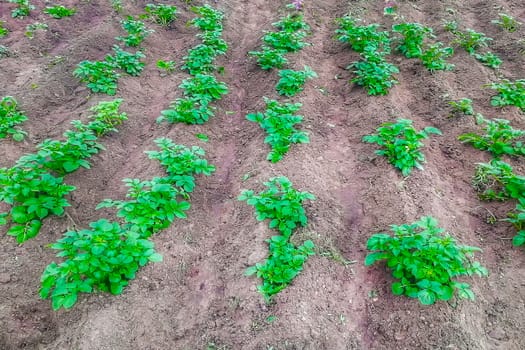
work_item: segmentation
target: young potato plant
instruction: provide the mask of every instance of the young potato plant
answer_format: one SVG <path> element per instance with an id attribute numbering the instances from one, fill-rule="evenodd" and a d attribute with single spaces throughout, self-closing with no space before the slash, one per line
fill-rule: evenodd
<path id="1" fill-rule="evenodd" d="M 474 115 L 474 111 L 472 103 L 472 100 L 467 98 L 463 98 L 457 101 L 449 101 L 448 103 L 452 108 L 452 112 L 453 114 Z"/>
<path id="2" fill-rule="evenodd" d="M 458 276 L 467 275 L 487 276 L 488 272 L 479 262 L 471 261 L 472 255 L 482 249 L 457 244 L 455 239 L 438 226 L 437 220 L 432 217 L 423 217 L 419 220 L 411 224 L 395 225 L 390 226 L 393 234 L 379 233 L 372 235 L 367 242 L 367 249 L 374 251 L 365 258 L 365 265 L 369 266 L 378 261 L 385 260 L 387 265 L 392 271 L 392 275 L 397 281 L 392 284 L 392 291 L 394 295 L 405 295 L 412 298 L 416 298 L 424 305 L 434 304 L 436 300 L 450 301 L 455 295 L 460 299 L 467 299 L 474 300 L 475 296 L 468 283 L 454 281 Z"/>
<path id="3" fill-rule="evenodd" d="M 81 82 L 85 82 L 90 90 L 96 93 L 104 93 L 110 95 L 116 95 L 117 81 L 120 76 L 115 70 L 115 66 L 111 63 L 106 61 L 92 61 L 86 60 L 79 63 L 73 73 Z"/>
<path id="4" fill-rule="evenodd" d="M 214 65 L 214 61 L 217 55 L 215 49 L 211 46 L 200 44 L 189 50 L 187 56 L 183 56 L 184 64 L 181 69 L 187 70 L 191 75 L 211 73 L 216 69 Z"/>
<path id="5" fill-rule="evenodd" d="M 517 200 L 519 201 L 514 212 L 508 214 L 508 218 L 504 221 L 507 221 L 514 225 L 517 230 L 516 234 L 513 238 L 512 242 L 514 246 L 520 246 L 525 245 L 525 197 L 521 197 Z"/>
<path id="6" fill-rule="evenodd" d="M 5 23 L 4 21 L 0 21 L 0 38 L 4 37 L 5 36 L 9 33 L 9 30 L 8 29 L 4 27 Z"/>
<path id="7" fill-rule="evenodd" d="M 518 21 L 513 17 L 509 15 L 502 13 L 498 13 L 499 19 L 493 20 L 490 22 L 509 32 L 514 32 L 518 30 L 522 23 Z"/>
<path id="8" fill-rule="evenodd" d="M 525 79 L 519 79 L 513 82 L 507 79 L 503 79 L 500 83 L 493 83 L 486 85 L 494 90 L 497 90 L 499 94 L 492 97 L 491 101 L 491 105 L 496 107 L 513 106 L 518 107 L 521 111 L 525 112 Z"/>
<path id="9" fill-rule="evenodd" d="M 72 16 L 76 13 L 76 9 L 72 8 L 70 9 L 64 6 L 60 5 L 56 5 L 51 7 L 50 6 L 46 7 L 43 11 L 45 13 L 56 19 L 60 19 L 64 17 L 67 17 Z"/>
<path id="10" fill-rule="evenodd" d="M 211 48 L 215 51 L 215 55 L 224 55 L 228 49 L 228 45 L 226 41 L 221 38 L 222 33 L 219 31 L 208 31 L 195 35 L 203 42 L 201 43 Z"/>
<path id="11" fill-rule="evenodd" d="M 298 12 L 294 12 L 283 17 L 278 21 L 271 24 L 275 27 L 280 31 L 287 32 L 291 33 L 299 31 L 310 31 L 310 26 L 304 22 L 304 18 L 302 14 Z"/>
<path id="12" fill-rule="evenodd" d="M 26 30 L 24 34 L 28 39 L 33 39 L 34 35 L 36 31 L 47 31 L 49 27 L 48 26 L 46 23 L 36 22 L 26 26 Z"/>
<path id="13" fill-rule="evenodd" d="M 459 45 L 461 47 L 466 50 L 469 54 L 474 55 L 478 49 L 488 47 L 488 43 L 494 39 L 488 37 L 483 33 L 477 32 L 471 29 L 468 29 L 464 32 L 457 30 L 452 33 L 457 37 L 453 40 L 453 44 Z"/>
<path id="14" fill-rule="evenodd" d="M 163 60 L 159 59 L 161 60 L 157 60 L 156 64 L 157 68 L 164 72 L 166 73 L 164 74 L 171 74 L 175 71 L 176 65 L 175 67 L 175 62 L 171 60 Z"/>
<path id="15" fill-rule="evenodd" d="M 353 50 L 359 53 L 363 53 L 368 49 L 369 52 L 374 52 L 387 54 L 390 53 L 390 42 L 389 33 L 386 31 L 378 31 L 379 27 L 379 24 L 372 24 L 365 26 L 359 25 L 357 24 L 359 20 L 348 15 L 346 16 L 335 20 L 340 27 L 335 31 L 337 40 L 350 45 Z"/>
<path id="16" fill-rule="evenodd" d="M 494 200 L 503 201 L 509 199 L 514 199 L 525 198 L 525 177 L 515 174 L 511 165 L 500 160 L 494 159 L 487 163 L 478 163 L 476 169 L 472 182 L 474 189 L 478 192 L 480 200 Z"/>
<path id="17" fill-rule="evenodd" d="M 287 178 L 282 176 L 272 178 L 264 184 L 268 189 L 257 194 L 252 190 L 243 190 L 239 196 L 238 200 L 247 202 L 247 204 L 253 206 L 255 210 L 256 219 L 259 221 L 270 219 L 269 227 L 278 229 L 287 241 L 296 227 L 301 226 L 306 226 L 307 222 L 307 218 L 306 213 L 303 207 L 304 200 L 315 200 L 315 196 L 308 192 L 301 192 L 293 188 L 291 181 Z"/>
<path id="18" fill-rule="evenodd" d="M 177 13 L 177 7 L 173 5 L 161 4 L 150 4 L 152 3 L 146 5 L 144 10 L 148 15 L 150 17 L 158 24 L 165 27 L 169 26 L 173 22 L 175 21 Z"/>
<path id="19" fill-rule="evenodd" d="M 19 110 L 17 101 L 13 97 L 9 96 L 4 96 L 0 101 L 0 139 L 6 138 L 9 135 L 17 142 L 23 141 L 24 137 L 28 134 L 16 126 L 22 123 L 28 119 L 24 112 Z"/>
<path id="20" fill-rule="evenodd" d="M 66 259 L 58 265 L 54 262 L 47 266 L 41 278 L 40 296 L 44 299 L 51 298 L 53 310 L 70 308 L 76 303 L 79 293 L 90 293 L 96 291 L 110 292 L 115 295 L 121 294 L 130 279 L 134 279 L 139 268 L 150 262 L 157 262 L 162 261 L 162 256 L 155 252 L 153 242 L 140 237 L 140 233 L 133 227 L 124 228 L 118 223 L 103 219 L 90 223 L 90 229 L 66 232 L 63 238 L 52 244 L 51 248 L 59 251 L 58 256 Z"/>
<path id="21" fill-rule="evenodd" d="M 418 23 L 400 23 L 392 26 L 392 31 L 399 34 L 403 37 L 398 40 L 399 44 L 395 49 L 408 58 L 419 58 L 423 52 L 423 43 L 426 38 L 432 38 L 434 37 L 432 28 L 424 26 Z"/>
<path id="22" fill-rule="evenodd" d="M 306 240 L 301 246 L 295 247 L 285 236 L 277 235 L 266 241 L 269 245 L 270 255 L 263 263 L 259 263 L 247 269 L 245 273 L 246 276 L 255 275 L 262 279 L 262 284 L 258 286 L 258 290 L 264 297 L 267 302 L 271 301 L 273 296 L 286 288 L 303 269 L 303 265 L 307 261 L 308 257 L 314 255 L 314 245 L 312 241 Z"/>
<path id="23" fill-rule="evenodd" d="M 205 104 L 221 98 L 221 96 L 228 93 L 228 89 L 225 83 L 217 81 L 215 76 L 207 74 L 196 74 L 195 76 L 184 80 L 179 86 L 183 90 L 186 97 L 197 99 L 201 104 Z"/>
<path id="24" fill-rule="evenodd" d="M 306 32 L 301 31 L 297 32 L 290 32 L 280 31 L 278 32 L 268 32 L 263 36 L 263 40 L 264 44 L 278 51 L 289 52 L 296 52 L 300 50 L 309 44 L 301 40 L 307 36 Z"/>
<path id="25" fill-rule="evenodd" d="M 431 72 L 439 70 L 454 70 L 454 65 L 447 62 L 446 60 L 453 56 L 454 52 L 454 49 L 450 47 L 443 47 L 443 43 L 439 42 L 437 43 L 428 45 L 419 57 L 423 65 Z"/>
<path id="26" fill-rule="evenodd" d="M 11 17 L 14 18 L 22 18 L 30 15 L 30 11 L 35 9 L 35 6 L 32 5 L 29 0 L 8 0 L 8 2 L 12 3 L 17 4 L 17 7 L 11 11 Z"/>
<path id="27" fill-rule="evenodd" d="M 418 132 L 413 126 L 411 120 L 405 119 L 398 119 L 395 123 L 391 122 L 383 123 L 377 130 L 377 134 L 367 135 L 363 137 L 363 141 L 369 143 L 375 143 L 383 148 L 375 151 L 376 154 L 387 157 L 388 161 L 402 172 L 403 176 L 408 176 L 414 167 L 423 170 L 422 163 L 426 160 L 421 150 L 424 144 L 420 141 L 426 139 L 432 134 L 441 135 L 441 131 L 433 127 L 427 127 Z"/>
<path id="28" fill-rule="evenodd" d="M 525 155 L 525 145 L 522 141 L 525 135 L 525 131 L 512 128 L 509 121 L 504 119 L 495 119 L 491 120 L 487 119 L 482 119 L 482 123 L 484 126 L 485 135 L 479 135 L 476 133 L 466 133 L 459 136 L 458 140 L 464 143 L 467 143 L 478 149 L 491 152 L 494 157 L 499 158 L 505 154 L 513 156 L 521 156 Z"/>
<path id="29" fill-rule="evenodd" d="M 127 195 L 128 200 L 125 201 L 106 199 L 98 205 L 95 209 L 116 207 L 118 209 L 117 216 L 123 219 L 128 226 L 135 228 L 140 235 L 140 238 L 148 238 L 153 234 L 170 226 L 175 218 L 187 218 L 185 212 L 190 208 L 190 204 L 185 201 L 176 201 L 177 197 L 181 195 L 180 191 L 173 187 L 171 182 L 165 178 L 160 178 L 156 177 L 149 181 L 142 181 L 138 179 L 123 179 L 124 183 L 129 187 Z"/>
<path id="30" fill-rule="evenodd" d="M 491 52 L 488 52 L 484 54 L 474 54 L 474 57 L 484 65 L 489 67 L 493 69 L 495 69 L 499 68 L 502 63 L 502 60 L 495 54 Z"/>
<path id="31" fill-rule="evenodd" d="M 203 5 L 205 6 L 193 7 L 191 8 L 192 12 L 193 12 L 200 16 L 191 20 L 190 24 L 204 32 L 222 32 L 222 23 L 224 15 L 221 11 L 217 10 L 212 7 L 208 5 Z"/>
<path id="32" fill-rule="evenodd" d="M 287 53 L 283 50 L 277 50 L 264 45 L 261 47 L 261 51 L 250 51 L 249 54 L 257 59 L 258 65 L 264 70 L 269 70 L 273 68 L 281 68 L 289 62 L 284 55 Z"/>
<path id="33" fill-rule="evenodd" d="M 131 47 L 136 47 L 140 45 L 145 38 L 151 34 L 155 30 L 147 29 L 144 23 L 139 20 L 135 20 L 132 16 L 128 16 L 126 19 L 121 21 L 122 28 L 127 32 L 127 36 L 122 36 L 116 37 L 116 40 L 124 42 L 125 45 Z"/>
<path id="34" fill-rule="evenodd" d="M 185 98 L 180 98 L 171 103 L 170 108 L 161 112 L 161 116 L 156 121 L 159 123 L 166 120 L 170 123 L 175 123 L 179 122 L 189 124 L 203 124 L 213 116 L 213 107 L 209 106 L 209 103 L 190 97 Z"/>
<path id="35" fill-rule="evenodd" d="M 266 111 L 263 113 L 260 112 L 248 114 L 245 119 L 253 122 L 257 122 L 268 134 L 264 141 L 272 147 L 272 151 L 268 154 L 267 159 L 274 163 L 278 162 L 286 154 L 293 143 L 309 143 L 308 133 L 297 130 L 293 126 L 302 122 L 303 117 L 292 114 L 299 110 L 302 105 L 298 103 L 293 104 L 289 103 L 280 104 L 278 101 L 263 97 L 266 104 Z"/>
<path id="36" fill-rule="evenodd" d="M 393 77 L 393 74 L 399 73 L 399 69 L 394 65 L 386 61 L 383 55 L 373 50 L 372 47 L 368 47 L 362 54 L 362 60 L 353 63 L 347 68 L 352 70 L 357 76 L 350 81 L 364 87 L 369 95 L 386 95 L 393 86 L 399 82 Z"/>
<path id="37" fill-rule="evenodd" d="M 87 126 L 77 121 L 72 121 L 76 131 L 67 130 L 64 134 L 66 141 L 46 140 L 37 146 L 38 151 L 33 154 L 27 154 L 21 157 L 12 168 L 0 168 L 0 200 L 11 206 L 10 212 L 0 213 L 0 224 L 13 223 L 6 234 L 16 237 L 18 242 L 22 243 L 38 234 L 43 219 L 50 215 L 63 215 L 65 207 L 70 205 L 64 197 L 76 188 L 63 183 L 63 177 L 58 177 L 54 174 L 61 175 L 75 171 L 80 167 L 89 168 L 90 163 L 86 160 L 103 148 L 97 141 L 96 135 L 102 135 L 115 129 L 126 117 L 125 113 L 119 114 L 118 110 L 121 100 L 106 102 L 101 102 L 91 110 L 97 113 L 91 117 L 92 121 Z"/>
<path id="38" fill-rule="evenodd" d="M 309 66 L 305 66 L 303 71 L 285 70 L 279 71 L 280 79 L 276 87 L 277 92 L 281 95 L 289 97 L 294 96 L 298 93 L 302 92 L 305 84 L 307 80 L 312 79 L 317 77 L 317 75 Z"/>
<path id="39" fill-rule="evenodd" d="M 113 50 L 115 54 L 114 56 L 110 55 L 106 55 L 105 61 L 115 67 L 124 71 L 128 74 L 132 76 L 138 76 L 142 71 L 146 63 L 139 61 L 146 56 L 140 51 L 138 51 L 134 54 L 125 51 L 121 49 L 118 45 L 114 45 Z"/>
<path id="40" fill-rule="evenodd" d="M 146 151 L 150 159 L 156 159 L 165 167 L 168 174 L 168 178 L 171 183 L 175 184 L 183 194 L 192 193 L 195 186 L 194 174 L 201 174 L 209 176 L 215 171 L 215 167 L 207 162 L 204 158 L 206 152 L 201 148 L 195 145 L 191 148 L 181 145 L 175 144 L 171 139 L 165 138 L 160 138 L 155 140 L 155 142 L 161 151 Z"/>

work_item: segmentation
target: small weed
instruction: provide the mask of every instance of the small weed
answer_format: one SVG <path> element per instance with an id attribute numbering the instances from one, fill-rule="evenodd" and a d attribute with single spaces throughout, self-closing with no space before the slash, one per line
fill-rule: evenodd
<path id="1" fill-rule="evenodd" d="M 28 38 L 33 40 L 34 34 L 37 30 L 43 31 L 47 31 L 48 29 L 48 25 L 44 23 L 36 22 L 35 23 L 27 25 L 26 28 L 24 35 Z"/>

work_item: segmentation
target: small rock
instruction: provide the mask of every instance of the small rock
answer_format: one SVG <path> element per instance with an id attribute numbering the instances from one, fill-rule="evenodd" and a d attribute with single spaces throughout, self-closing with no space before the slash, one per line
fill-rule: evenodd
<path id="1" fill-rule="evenodd" d="M 499 340 L 505 340 L 507 337 L 506 333 L 504 329 L 500 327 L 496 327 L 488 333 L 489 336 L 494 339 Z"/>
<path id="2" fill-rule="evenodd" d="M 0 273 L 0 284 L 4 284 L 9 282 L 11 281 L 11 277 L 9 273 Z"/>

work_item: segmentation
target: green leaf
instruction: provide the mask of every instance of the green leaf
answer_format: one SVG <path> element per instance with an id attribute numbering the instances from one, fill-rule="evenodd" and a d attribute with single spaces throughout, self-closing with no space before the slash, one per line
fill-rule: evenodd
<path id="1" fill-rule="evenodd" d="M 382 260 L 388 258 L 388 255 L 384 253 L 380 252 L 375 252 L 366 256 L 365 261 L 365 266 L 369 266 L 373 264 L 377 261 Z"/>
<path id="2" fill-rule="evenodd" d="M 391 288 L 394 295 L 402 295 L 404 292 L 404 288 L 401 282 L 396 282 L 392 284 Z"/>
<path id="3" fill-rule="evenodd" d="M 417 296 L 420 302 L 424 305 L 431 305 L 435 303 L 436 297 L 435 293 L 427 289 L 423 289 L 418 292 Z"/>
<path id="4" fill-rule="evenodd" d="M 148 257 L 149 261 L 154 262 L 161 262 L 163 259 L 162 255 L 158 253 L 155 253 L 153 254 Z"/>

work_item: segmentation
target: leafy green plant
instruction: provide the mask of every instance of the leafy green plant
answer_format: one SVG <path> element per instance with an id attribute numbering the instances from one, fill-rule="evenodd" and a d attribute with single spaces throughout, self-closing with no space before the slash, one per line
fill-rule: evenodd
<path id="1" fill-rule="evenodd" d="M 189 50 L 187 56 L 183 57 L 184 63 L 182 69 L 186 70 L 192 75 L 203 74 L 212 72 L 216 69 L 213 63 L 216 56 L 215 49 L 211 46 L 200 44 Z"/>
<path id="2" fill-rule="evenodd" d="M 156 63 L 157 68 L 158 68 L 163 71 L 167 74 L 172 74 L 175 70 L 175 62 L 171 60 L 166 61 L 164 60 L 158 60 Z"/>
<path id="3" fill-rule="evenodd" d="M 399 69 L 394 65 L 386 61 L 383 55 L 375 51 L 369 46 L 362 54 L 363 59 L 353 63 L 347 68 L 352 70 L 357 76 L 350 81 L 364 87 L 369 95 L 386 95 L 391 87 L 392 87 L 399 82 L 393 77 L 393 74 L 399 73 Z"/>
<path id="4" fill-rule="evenodd" d="M 196 35 L 202 42 L 205 45 L 212 48 L 215 52 L 215 55 L 224 55 L 228 49 L 228 45 L 225 40 L 221 38 L 222 33 L 219 31 L 206 31 Z"/>
<path id="5" fill-rule="evenodd" d="M 228 93 L 228 89 L 225 83 L 217 81 L 216 76 L 205 74 L 196 74 L 195 76 L 184 80 L 184 81 L 178 86 L 184 90 L 184 95 L 196 99 L 202 104 L 206 104 L 212 101 L 220 99 L 221 96 Z"/>
<path id="6" fill-rule="evenodd" d="M 408 58 L 417 58 L 421 56 L 423 52 L 423 43 L 426 38 L 432 38 L 434 37 L 432 28 L 424 26 L 418 23 L 400 23 L 392 26 L 392 31 L 398 33 L 403 37 L 399 39 L 399 43 L 395 50 L 400 52 Z"/>
<path id="7" fill-rule="evenodd" d="M 475 274 L 481 277 L 488 275 L 488 271 L 477 262 L 472 262 L 470 258 L 475 252 L 482 251 L 479 248 L 457 244 L 455 239 L 438 226 L 437 220 L 431 217 L 423 217 L 419 220 L 411 224 L 395 225 L 390 226 L 393 234 L 383 233 L 374 234 L 368 239 L 367 248 L 372 251 L 365 259 L 365 265 L 369 266 L 378 261 L 385 260 L 387 265 L 392 271 L 392 275 L 397 281 L 392 284 L 392 292 L 396 295 L 406 295 L 413 298 L 418 298 L 421 304 L 428 305 L 434 304 L 436 300 L 450 300 L 456 294 L 459 299 L 475 299 L 469 284 L 455 281 L 458 276 L 465 275 L 470 276 Z"/>
<path id="8" fill-rule="evenodd" d="M 522 110 L 520 111 L 525 111 L 525 79 L 519 79 L 513 82 L 507 79 L 503 79 L 500 83 L 493 83 L 486 85 L 490 88 L 498 91 L 498 95 L 492 97 L 491 101 L 491 105 L 496 107 L 511 106 L 515 106 Z"/>
<path id="9" fill-rule="evenodd" d="M 35 8 L 30 2 L 29 0 L 8 0 L 8 2 L 17 4 L 18 6 L 10 12 L 13 19 L 18 17 L 22 18 L 28 16 L 29 16 L 31 10 L 34 10 Z"/>
<path id="10" fill-rule="evenodd" d="M 153 18 L 156 23 L 162 26 L 168 27 L 176 18 L 177 12 L 177 7 L 173 5 L 161 4 L 150 4 L 152 3 L 146 5 L 145 10 L 146 13 Z"/>
<path id="11" fill-rule="evenodd" d="M 474 55 L 479 48 L 484 48 L 488 46 L 488 42 L 493 40 L 487 36 L 483 33 L 477 32 L 471 29 L 467 29 L 465 32 L 459 31 L 455 31 L 454 33 L 456 37 L 453 41 L 453 44 L 457 44 L 468 52 L 469 54 Z"/>
<path id="12" fill-rule="evenodd" d="M 64 257 L 65 261 L 59 264 L 53 263 L 47 266 L 41 278 L 40 296 L 44 299 L 51 298 L 53 310 L 57 310 L 62 307 L 67 309 L 71 307 L 77 302 L 79 292 L 88 293 L 98 290 L 111 293 L 116 295 L 122 293 L 124 287 L 128 285 L 130 279 L 134 278 L 138 269 L 150 261 L 155 262 L 162 261 L 162 256 L 154 251 L 154 243 L 140 237 L 140 233 L 133 228 L 125 229 L 118 223 L 103 219 L 90 223 L 90 229 L 65 232 L 64 237 L 50 246 L 59 252 L 57 256 Z"/>
<path id="13" fill-rule="evenodd" d="M 403 176 L 408 176 L 414 167 L 422 170 L 423 168 L 421 163 L 425 161 L 425 157 L 421 151 L 423 144 L 420 140 L 426 139 L 432 134 L 441 135 L 441 131 L 433 127 L 427 127 L 418 132 L 413 126 L 411 120 L 399 118 L 395 123 L 391 122 L 383 123 L 377 130 L 377 134 L 367 135 L 363 137 L 363 141 L 369 143 L 375 143 L 383 148 L 375 151 L 376 154 L 387 157 L 388 161 L 402 172 Z"/>
<path id="14" fill-rule="evenodd" d="M 457 101 L 449 101 L 448 103 L 452 108 L 452 112 L 455 114 L 474 115 L 474 111 L 472 103 L 472 100 L 467 98 L 463 98 Z"/>
<path id="15" fill-rule="evenodd" d="M 512 198 L 514 199 L 525 198 L 525 177 L 515 174 L 511 165 L 500 160 L 494 159 L 487 163 L 478 163 L 476 169 L 472 182 L 473 187 L 478 192 L 480 200 L 496 200 L 503 201 Z"/>
<path id="16" fill-rule="evenodd" d="M 279 71 L 280 79 L 276 87 L 279 94 L 289 97 L 294 96 L 299 92 L 303 91 L 306 80 L 312 79 L 318 76 L 309 66 L 305 66 L 303 71 L 285 70 Z"/>
<path id="17" fill-rule="evenodd" d="M 139 61 L 146 56 L 140 51 L 138 51 L 134 54 L 128 52 L 121 49 L 118 45 L 114 45 L 113 50 L 115 54 L 114 56 L 110 55 L 106 55 L 105 61 L 109 63 L 115 67 L 124 71 L 128 74 L 132 76 L 138 76 L 142 71 L 146 63 Z"/>
<path id="18" fill-rule="evenodd" d="M 514 32 L 518 30 L 522 23 L 517 21 L 515 18 L 509 15 L 502 13 L 498 13 L 499 19 L 493 20 L 490 22 L 497 25 L 503 29 L 509 32 Z"/>
<path id="19" fill-rule="evenodd" d="M 271 24 L 276 28 L 281 31 L 292 33 L 292 32 L 303 31 L 310 31 L 310 26 L 304 22 L 304 18 L 302 14 L 298 12 L 294 12 L 283 17 L 278 21 Z"/>
<path id="20" fill-rule="evenodd" d="M 81 81 L 87 83 L 87 87 L 92 91 L 96 93 L 101 92 L 110 95 L 115 95 L 117 87 L 117 81 L 120 75 L 115 71 L 115 67 L 112 63 L 105 61 L 92 61 L 86 60 L 79 63 L 73 73 Z"/>
<path id="21" fill-rule="evenodd" d="M 51 7 L 50 6 L 46 7 L 43 11 L 45 13 L 56 19 L 60 19 L 64 17 L 67 17 L 72 16 L 76 13 L 76 9 L 72 8 L 70 9 L 64 6 L 60 5 L 56 5 Z"/>
<path id="22" fill-rule="evenodd" d="M 502 60 L 495 54 L 491 52 L 488 52 L 484 54 L 474 54 L 474 57 L 484 65 L 494 69 L 499 68 L 502 63 Z"/>
<path id="23" fill-rule="evenodd" d="M 114 11 L 118 13 L 121 13 L 123 10 L 122 0 L 110 0 L 111 5 Z"/>
<path id="24" fill-rule="evenodd" d="M 365 26 L 357 25 L 358 20 L 348 15 L 335 20 L 340 27 L 335 31 L 337 40 L 350 45 L 353 50 L 359 53 L 364 53 L 365 51 L 381 53 L 387 54 L 390 53 L 390 42 L 389 33 L 386 31 L 378 31 L 379 27 L 379 24 L 372 24 Z"/>
<path id="25" fill-rule="evenodd" d="M 303 243 L 303 245 L 296 247 L 288 241 L 286 237 L 278 235 L 272 237 L 268 240 L 270 253 L 269 257 L 262 263 L 258 263 L 246 270 L 245 275 L 249 276 L 255 274 L 262 279 L 262 284 L 258 286 L 258 290 L 264 297 L 267 302 L 271 301 L 272 297 L 288 286 L 299 273 L 303 270 L 303 266 L 309 256 L 314 255 L 314 245 L 312 241 L 308 240 Z"/>
<path id="26" fill-rule="evenodd" d="M 129 15 L 126 19 L 121 21 L 122 28 L 127 32 L 128 36 L 122 36 L 116 37 L 116 40 L 122 41 L 126 46 L 135 47 L 139 46 L 145 38 L 151 34 L 155 30 L 147 29 L 143 21 L 137 20 L 130 16 Z"/>
<path id="27" fill-rule="evenodd" d="M 194 146 L 190 148 L 182 145 L 178 145 L 168 138 L 159 138 L 154 141 L 160 149 L 160 151 L 146 151 L 150 159 L 157 159 L 166 169 L 169 181 L 179 187 L 181 191 L 188 193 L 192 192 L 195 186 L 194 174 L 203 174 L 207 176 L 211 175 L 215 170 L 214 166 L 208 163 L 206 159 L 202 158 L 205 154 L 204 150 L 198 146 Z"/>
<path id="28" fill-rule="evenodd" d="M 296 52 L 300 50 L 309 44 L 302 41 L 307 35 L 305 32 L 301 31 L 295 32 L 290 32 L 281 31 L 277 32 L 267 32 L 263 37 L 263 42 L 268 46 L 278 51 L 289 52 Z"/>
<path id="29" fill-rule="evenodd" d="M 180 195 L 180 191 L 173 187 L 169 180 L 162 178 L 154 178 L 149 181 L 142 181 L 138 179 L 123 179 L 124 183 L 129 187 L 127 195 L 128 200 L 125 201 L 106 199 L 98 205 L 95 209 L 116 207 L 118 209 L 117 216 L 124 219 L 125 223 L 136 229 L 140 234 L 140 238 L 147 238 L 159 231 L 168 227 L 173 222 L 175 218 L 187 218 L 185 211 L 190 208 L 190 204 L 185 201 L 177 201 L 176 198 Z"/>
<path id="30" fill-rule="evenodd" d="M 429 45 L 421 54 L 419 58 L 425 67 L 432 72 L 439 70 L 453 70 L 454 65 L 446 62 L 447 59 L 453 56 L 454 52 L 453 48 L 449 47 L 443 47 L 442 43 L 439 42 L 434 44 Z"/>
<path id="31" fill-rule="evenodd" d="M 257 122 L 268 134 L 264 141 L 272 147 L 272 151 L 268 154 L 267 159 L 274 163 L 278 162 L 286 154 L 293 143 L 309 143 L 308 133 L 297 130 L 293 126 L 302 122 L 303 117 L 292 114 L 299 110 L 302 105 L 299 103 L 292 104 L 287 102 L 282 104 L 275 100 L 264 97 L 266 105 L 266 111 L 263 113 L 260 112 L 248 114 L 245 119 L 253 122 Z"/>
<path id="32" fill-rule="evenodd" d="M 5 36 L 9 33 L 9 30 L 8 29 L 4 27 L 5 23 L 4 21 L 0 21 L 0 38 L 4 37 Z"/>
<path id="33" fill-rule="evenodd" d="M 287 52 L 283 50 L 277 50 L 263 45 L 261 49 L 263 51 L 250 51 L 248 54 L 256 58 L 259 65 L 263 70 L 269 70 L 273 68 L 281 68 L 289 62 L 284 55 Z"/>
<path id="34" fill-rule="evenodd" d="M 202 124 L 207 121 L 214 115 L 212 107 L 210 107 L 208 103 L 194 98 L 188 97 L 182 99 L 180 98 L 171 103 L 170 108 L 161 112 L 161 116 L 157 120 L 159 123 L 165 120 L 171 123 L 181 122 L 188 124 Z"/>
<path id="35" fill-rule="evenodd" d="M 516 156 L 521 155 L 525 155 L 525 145 L 522 140 L 525 135 L 525 131 L 512 128 L 509 121 L 504 119 L 495 119 L 491 120 L 487 119 L 482 119 L 481 121 L 484 126 L 485 135 L 479 135 L 476 133 L 466 133 L 459 136 L 458 138 L 461 142 L 470 144 L 477 149 L 484 150 L 491 152 L 494 156 L 498 158 L 505 154 Z"/>
<path id="36" fill-rule="evenodd" d="M 282 176 L 272 178 L 264 184 L 268 189 L 257 194 L 252 190 L 243 190 L 239 196 L 238 200 L 247 202 L 247 204 L 253 206 L 255 210 L 256 219 L 259 221 L 270 219 L 269 227 L 278 229 L 286 240 L 291 236 L 293 230 L 299 226 L 306 226 L 307 222 L 307 218 L 306 213 L 303 207 L 304 200 L 315 200 L 315 196 L 308 192 L 301 192 L 293 188 L 291 181 L 287 178 Z"/>
<path id="37" fill-rule="evenodd" d="M 48 26 L 46 23 L 36 22 L 26 26 L 26 30 L 24 34 L 24 35 L 30 39 L 33 39 L 34 35 L 34 34 L 37 30 L 46 31 L 48 30 Z"/>
<path id="38" fill-rule="evenodd" d="M 18 125 L 22 123 L 28 119 L 24 113 L 18 109 L 18 103 L 13 97 L 9 96 L 4 96 L 0 101 L 0 139 L 5 138 L 10 134 L 14 140 L 19 142 L 22 141 L 27 134 L 26 132 L 16 127 Z"/>
<path id="39" fill-rule="evenodd" d="M 192 11 L 200 16 L 191 20 L 190 23 L 197 28 L 203 31 L 216 32 L 222 32 L 222 22 L 224 15 L 221 11 L 217 10 L 212 7 L 208 5 L 203 5 L 205 6 L 193 7 L 191 9 Z"/>
<path id="40" fill-rule="evenodd" d="M 443 26 L 444 30 L 453 34 L 455 34 L 458 32 L 459 24 L 458 22 L 454 20 L 449 20 L 451 21 L 445 21 L 443 24 Z"/>
<path id="41" fill-rule="evenodd" d="M 513 238 L 512 242 L 514 246 L 521 246 L 525 244 L 525 197 L 521 197 L 518 199 L 518 203 L 514 212 L 508 213 L 508 218 L 504 221 L 507 221 L 513 224 L 517 230 L 516 234 Z"/>

